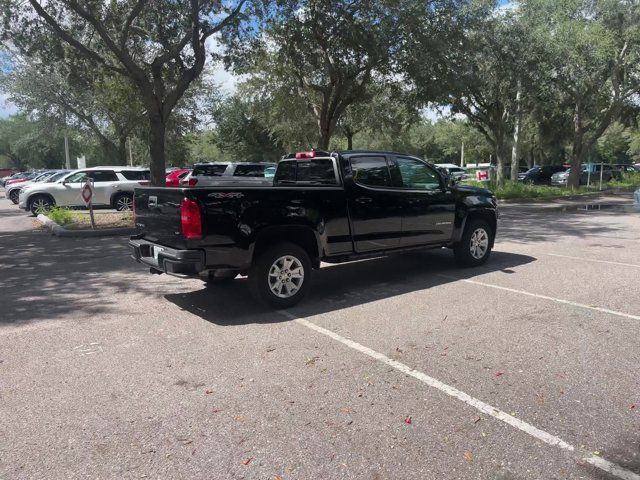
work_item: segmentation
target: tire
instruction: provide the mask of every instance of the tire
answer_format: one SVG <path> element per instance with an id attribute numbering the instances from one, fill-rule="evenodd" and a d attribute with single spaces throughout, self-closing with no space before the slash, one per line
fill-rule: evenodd
<path id="1" fill-rule="evenodd" d="M 113 207 L 118 211 L 131 211 L 133 203 L 133 195 L 129 193 L 122 193 L 124 194 L 119 194 L 114 197 L 113 202 Z"/>
<path id="2" fill-rule="evenodd" d="M 18 204 L 19 200 L 19 195 L 20 191 L 19 189 L 15 189 L 11 191 L 9 195 L 9 199 L 14 203 L 12 204 Z"/>
<path id="3" fill-rule="evenodd" d="M 254 261 L 249 271 L 249 286 L 252 294 L 256 299 L 267 303 L 276 308 L 286 308 L 294 306 L 305 296 L 310 284 L 312 268 L 311 261 L 306 251 L 298 245 L 286 242 L 273 245 L 260 253 Z M 279 270 L 282 276 L 276 276 Z"/>
<path id="4" fill-rule="evenodd" d="M 46 213 L 47 210 L 56 205 L 52 198 L 46 195 L 36 195 L 29 200 L 29 209 L 34 216 L 36 216 L 40 213 Z"/>
<path id="5" fill-rule="evenodd" d="M 494 234 L 489 224 L 485 220 L 477 219 L 472 219 L 466 226 L 461 241 L 454 246 L 454 253 L 457 263 L 462 266 L 471 267 L 482 265 L 487 261 L 491 253 L 493 236 Z"/>

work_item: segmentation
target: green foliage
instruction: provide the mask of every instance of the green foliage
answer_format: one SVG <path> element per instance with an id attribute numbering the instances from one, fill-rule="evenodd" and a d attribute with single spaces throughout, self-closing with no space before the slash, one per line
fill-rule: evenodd
<path id="1" fill-rule="evenodd" d="M 132 87 L 133 102 L 123 101 L 113 104 L 125 107 L 143 105 L 148 127 L 148 145 L 151 162 L 151 180 L 154 185 L 164 185 L 167 131 L 171 124 L 172 116 L 181 99 L 202 73 L 207 57 L 206 42 L 213 35 L 232 35 L 239 22 L 244 1 L 231 5 L 226 2 L 210 1 L 173 2 L 157 1 L 150 2 L 129 0 L 118 2 L 17 2 L 10 0 L 0 0 L 0 22 L 4 27 L 0 34 L 0 41 L 23 54 L 45 62 L 69 64 L 74 75 L 82 81 L 91 79 L 95 72 L 117 76 L 121 86 Z M 117 100 L 122 100 L 122 95 L 108 83 L 109 77 L 101 75 L 101 87 L 105 86 L 108 93 L 116 93 Z M 245 10 L 241 18 L 246 18 L 250 12 Z"/>
<path id="2" fill-rule="evenodd" d="M 73 223 L 77 220 L 77 215 L 69 209 L 61 207 L 51 207 L 46 215 L 52 220 L 59 225 L 63 226 L 68 224 Z"/>
<path id="3" fill-rule="evenodd" d="M 617 188 L 621 188 L 640 187 L 640 172 L 623 172 L 620 178 L 612 181 L 609 184 L 609 186 Z"/>
<path id="4" fill-rule="evenodd" d="M 281 143 L 269 131 L 262 123 L 254 105 L 239 95 L 234 95 L 224 100 L 214 109 L 213 118 L 216 124 L 216 144 L 224 155 L 230 160 L 247 161 L 274 161 L 280 158 L 285 152 Z"/>
<path id="5" fill-rule="evenodd" d="M 597 152 L 604 162 L 609 163 L 629 163 L 629 158 L 627 152 L 629 148 L 629 141 L 628 128 L 620 122 L 615 122 L 610 125 L 597 142 Z"/>
<path id="6" fill-rule="evenodd" d="M 528 46 L 536 56 L 536 67 L 535 72 L 540 99 L 550 105 L 566 119 L 571 119 L 571 133 L 572 172 L 568 182 L 577 185 L 579 166 L 589 155 L 600 137 L 620 115 L 640 89 L 640 3 L 615 0 L 568 0 L 560 2 L 553 0 L 528 0 L 523 2 L 522 17 L 528 28 Z"/>

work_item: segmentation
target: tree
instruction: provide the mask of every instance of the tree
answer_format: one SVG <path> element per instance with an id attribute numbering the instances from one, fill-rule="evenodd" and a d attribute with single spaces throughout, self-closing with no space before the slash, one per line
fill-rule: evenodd
<path id="1" fill-rule="evenodd" d="M 1 0 L 2 18 L 5 29 L 2 39 L 8 41 L 26 53 L 37 51 L 60 51 L 63 43 L 71 46 L 85 61 L 83 73 L 99 66 L 128 80 L 136 87 L 139 98 L 146 110 L 149 134 L 148 139 L 151 161 L 151 180 L 154 185 L 165 185 L 165 144 L 167 127 L 174 109 L 191 84 L 201 73 L 205 65 L 207 39 L 219 32 L 228 31 L 238 24 L 245 0 L 240 0 L 229 8 L 219 1 L 196 0 L 168 2 L 150 2 L 146 0 L 126 0 L 122 2 L 113 2 L 65 0 L 30 0 L 18 3 L 11 0 Z M 52 32 L 56 41 L 52 42 Z"/>
<path id="2" fill-rule="evenodd" d="M 629 159 L 628 151 L 630 146 L 630 135 L 629 134 L 632 130 L 620 122 L 616 121 L 609 126 L 597 141 L 597 152 L 600 157 L 608 163 L 628 163 Z"/>
<path id="3" fill-rule="evenodd" d="M 61 123 L 73 125 L 89 130 L 99 141 L 110 164 L 127 164 L 127 155 L 126 142 L 144 119 L 144 109 L 139 100 L 133 86 L 120 77 L 109 74 L 99 67 L 92 71 L 79 76 L 66 62 L 51 62 L 43 63 L 32 57 L 14 63 L 12 70 L 8 73 L 0 76 L 0 85 L 4 91 L 9 93 L 11 101 L 23 111 L 39 118 L 58 118 Z"/>
<path id="4" fill-rule="evenodd" d="M 522 9 L 531 33 L 530 47 L 538 51 L 544 61 L 539 70 L 541 83 L 552 92 L 556 103 L 569 112 L 572 123 L 572 166 L 569 178 L 569 186 L 578 186 L 582 164 L 598 140 L 625 107 L 640 90 L 640 3 L 615 0 L 570 0 L 559 2 L 552 0 L 528 0 L 523 2 Z"/>
<path id="5" fill-rule="evenodd" d="M 352 151 L 354 136 L 361 132 L 367 132 L 372 135 L 387 135 L 397 138 L 411 126 L 420 121 L 420 114 L 418 104 L 410 93 L 396 84 L 389 84 L 374 82 L 370 88 L 370 101 L 351 104 L 345 111 L 337 125 L 339 132 L 347 139 L 347 149 Z"/>
<path id="6" fill-rule="evenodd" d="M 328 149 L 341 120 L 349 108 L 372 100 L 372 85 L 377 82 L 389 82 L 401 79 L 392 74 L 398 71 L 399 51 L 410 35 L 402 26 L 404 19 L 414 14 L 416 9 L 414 1 L 360 0 L 283 0 L 267 13 L 264 31 L 258 42 L 253 38 L 247 42 L 230 45 L 228 59 L 238 73 L 250 74 L 253 82 L 262 84 L 262 90 L 272 91 L 275 98 L 287 98 L 291 106 L 285 114 L 300 117 L 300 106 L 315 121 L 317 146 L 322 149 Z M 423 19 L 430 20 L 430 35 L 442 34 L 448 28 L 447 19 L 441 12 L 453 10 L 452 4 L 457 3 L 447 0 L 431 0 L 424 3 L 420 12 Z"/>
<path id="7" fill-rule="evenodd" d="M 24 170 L 28 168 L 60 168 L 64 166 L 64 149 L 62 139 L 62 132 L 63 126 L 54 119 L 40 119 L 36 121 L 30 120 L 25 114 L 19 114 L 0 121 L 0 155 L 6 156 L 14 167 L 20 170 Z M 79 150 L 75 140 L 76 132 L 72 132 L 70 146 L 71 154 L 77 154 Z"/>
<path id="8" fill-rule="evenodd" d="M 236 94 L 225 99 L 214 109 L 212 117 L 216 125 L 216 144 L 224 154 L 229 155 L 231 159 L 245 161 L 274 161 L 280 158 L 285 152 L 282 144 L 261 122 L 260 118 L 255 112 L 256 108 L 249 99 L 245 98 L 240 94 Z"/>
<path id="9" fill-rule="evenodd" d="M 374 75 L 386 75 L 394 39 L 394 31 L 391 14 L 385 10 L 383 3 L 364 0 L 347 1 L 335 0 L 331 1 L 315 0 L 308 1 L 288 0 L 273 13 L 272 20 L 266 30 L 266 39 L 250 70 L 254 74 L 271 80 L 272 88 L 288 90 L 304 99 L 307 108 L 317 123 L 317 147 L 327 150 L 339 120 L 349 105 L 369 99 L 368 89 Z"/>
<path id="10" fill-rule="evenodd" d="M 441 120 L 434 125 L 434 140 L 436 145 L 441 149 L 443 156 L 439 161 L 449 163 L 459 164 L 461 157 L 462 142 L 464 143 L 465 163 L 479 163 L 486 162 L 493 149 L 481 132 L 466 121 L 448 120 Z"/>
<path id="11" fill-rule="evenodd" d="M 509 145 L 519 113 L 518 109 L 521 104 L 521 95 L 526 72 L 522 38 L 522 29 L 515 15 L 493 13 L 478 21 L 466 35 L 464 54 L 450 64 L 454 78 L 452 88 L 443 96 L 443 100 L 451 104 L 453 113 L 462 113 L 484 135 L 495 151 L 497 182 L 501 185 L 505 180 L 505 166 L 509 157 Z M 517 176 L 517 167 L 513 173 Z"/>

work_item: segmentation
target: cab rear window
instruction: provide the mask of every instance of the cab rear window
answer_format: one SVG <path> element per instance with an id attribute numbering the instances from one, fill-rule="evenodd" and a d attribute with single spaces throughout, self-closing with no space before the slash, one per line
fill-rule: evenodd
<path id="1" fill-rule="evenodd" d="M 289 160 L 280 162 L 277 168 L 275 176 L 275 183 L 301 183 L 309 185 L 336 185 L 337 181 L 335 173 L 333 161 L 330 159 L 314 159 L 307 161 Z"/>

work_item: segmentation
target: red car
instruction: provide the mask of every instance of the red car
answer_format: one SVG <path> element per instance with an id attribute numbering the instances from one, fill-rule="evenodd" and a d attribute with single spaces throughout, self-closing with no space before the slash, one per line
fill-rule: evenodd
<path id="1" fill-rule="evenodd" d="M 166 187 L 177 187 L 181 186 L 180 181 L 188 175 L 191 171 L 191 169 L 178 169 L 169 173 L 166 177 Z"/>
<path id="2" fill-rule="evenodd" d="M 32 180 L 37 174 L 33 173 L 29 173 L 31 174 L 28 174 L 23 177 L 18 178 L 10 179 L 5 182 L 5 186 L 11 185 L 13 184 L 20 183 Z"/>

